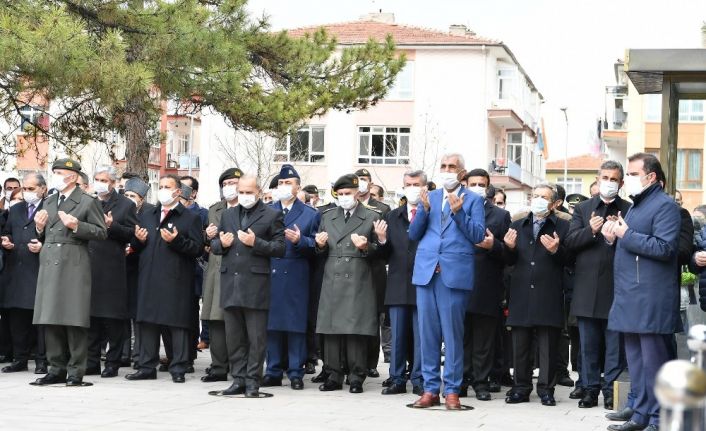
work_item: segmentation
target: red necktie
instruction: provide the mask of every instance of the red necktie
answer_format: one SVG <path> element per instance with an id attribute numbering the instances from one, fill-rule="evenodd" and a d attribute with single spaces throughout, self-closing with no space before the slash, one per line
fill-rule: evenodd
<path id="1" fill-rule="evenodd" d="M 415 217 L 417 212 L 417 208 L 412 208 L 411 211 L 411 217 L 409 221 L 411 223 L 412 223 Z"/>

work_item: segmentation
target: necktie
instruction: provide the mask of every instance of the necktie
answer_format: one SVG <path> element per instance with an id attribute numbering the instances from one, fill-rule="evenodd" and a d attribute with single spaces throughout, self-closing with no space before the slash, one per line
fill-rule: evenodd
<path id="1" fill-rule="evenodd" d="M 344 222 L 347 223 L 350 217 L 350 212 L 348 211 L 346 211 L 344 219 Z"/>
<path id="2" fill-rule="evenodd" d="M 170 210 L 168 209 L 162 209 L 162 215 L 160 221 L 160 223 L 166 218 Z"/>
<path id="3" fill-rule="evenodd" d="M 410 212 L 411 212 L 411 216 L 409 221 L 411 224 L 416 216 L 417 210 L 417 208 L 412 208 Z"/>
<path id="4" fill-rule="evenodd" d="M 442 225 L 445 224 L 450 214 L 450 207 L 448 199 L 448 197 L 445 201 L 442 212 Z"/>
<path id="5" fill-rule="evenodd" d="M 247 226 L 248 220 L 248 211 L 243 210 L 241 213 L 241 229 L 245 228 Z"/>
<path id="6" fill-rule="evenodd" d="M 58 207 L 60 207 L 63 203 L 65 199 L 65 196 L 64 195 L 60 195 L 58 202 Z"/>
<path id="7" fill-rule="evenodd" d="M 284 208 L 283 210 L 283 214 L 286 216 L 288 214 L 289 210 L 288 208 Z"/>
<path id="8" fill-rule="evenodd" d="M 544 223 L 544 220 L 535 220 L 533 224 L 533 233 L 535 238 L 537 238 L 539 232 Z"/>
<path id="9" fill-rule="evenodd" d="M 28 207 L 28 220 L 31 220 L 35 210 L 35 205 L 31 204 Z"/>

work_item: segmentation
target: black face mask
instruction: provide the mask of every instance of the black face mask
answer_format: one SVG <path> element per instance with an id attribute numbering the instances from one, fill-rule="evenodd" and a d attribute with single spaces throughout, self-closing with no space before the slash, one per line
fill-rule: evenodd
<path id="1" fill-rule="evenodd" d="M 125 191 L 124 189 L 118 189 L 118 193 L 121 195 L 124 195 Z"/>

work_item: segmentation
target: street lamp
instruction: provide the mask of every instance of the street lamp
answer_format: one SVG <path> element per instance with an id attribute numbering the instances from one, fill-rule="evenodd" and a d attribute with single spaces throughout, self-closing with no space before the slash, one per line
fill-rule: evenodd
<path id="1" fill-rule="evenodd" d="M 565 119 L 566 124 L 565 137 L 565 149 L 564 172 L 564 187 L 566 188 L 568 172 L 568 153 L 569 131 L 569 124 L 567 112 L 568 107 L 562 107 L 559 109 L 563 112 Z"/>

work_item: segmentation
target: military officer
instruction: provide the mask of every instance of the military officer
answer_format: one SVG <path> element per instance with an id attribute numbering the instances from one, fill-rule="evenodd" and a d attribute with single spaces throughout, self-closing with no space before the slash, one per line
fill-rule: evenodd
<path id="1" fill-rule="evenodd" d="M 288 363 L 287 375 L 292 389 L 297 390 L 303 389 L 304 364 L 307 358 L 307 347 L 306 338 L 310 267 L 309 259 L 314 253 L 315 245 L 314 236 L 318 231 L 320 215 L 315 209 L 301 202 L 297 197 L 300 186 L 300 177 L 293 166 L 286 164 L 281 167 L 276 195 L 280 200 L 271 207 L 284 214 L 286 252 L 284 257 L 271 258 L 271 287 L 272 301 L 269 310 L 267 344 L 267 367 L 262 386 L 281 386 L 284 367 Z"/>
<path id="2" fill-rule="evenodd" d="M 345 366 L 349 369 L 350 393 L 362 393 L 362 385 L 367 375 L 369 337 L 374 337 L 378 332 L 377 298 L 372 276 L 372 264 L 381 243 L 385 242 L 386 223 L 380 220 L 380 214 L 359 202 L 359 181 L 357 175 L 344 175 L 335 182 L 334 189 L 338 195 L 340 207 L 323 212 L 319 232 L 316 236 L 317 253 L 327 254 L 317 318 L 317 332 L 324 335 L 324 360 L 330 372 L 326 382 L 318 388 L 322 391 L 341 390 Z"/>
<path id="3" fill-rule="evenodd" d="M 53 173 L 51 185 L 58 192 L 46 199 L 44 207 L 35 214 L 35 223 L 38 239 L 43 245 L 40 255 L 40 263 L 35 302 L 34 324 L 45 325 L 46 352 L 49 365 L 48 374 L 33 383 L 43 385 L 66 382 L 67 386 L 81 386 L 86 367 L 88 343 L 88 329 L 90 325 L 91 287 L 91 267 L 87 241 L 104 239 L 108 236 L 104 216 L 99 201 L 76 186 L 81 167 L 77 161 L 66 158 L 54 161 L 52 168 Z"/>

